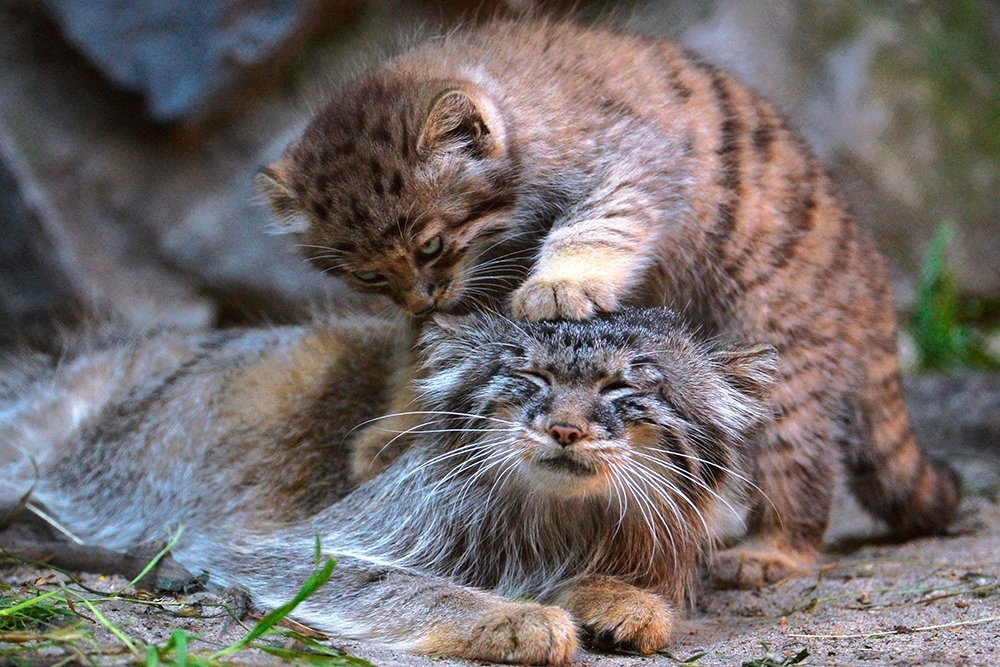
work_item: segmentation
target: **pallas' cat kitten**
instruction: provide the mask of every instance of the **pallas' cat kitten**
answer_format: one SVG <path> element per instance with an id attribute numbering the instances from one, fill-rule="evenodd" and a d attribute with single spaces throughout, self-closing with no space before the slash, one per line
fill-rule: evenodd
<path id="1" fill-rule="evenodd" d="M 718 575 L 733 584 L 751 586 L 774 580 L 814 558 L 827 524 L 836 465 L 843 459 L 860 502 L 902 536 L 940 531 L 954 517 L 960 496 L 952 471 L 927 460 L 915 442 L 902 398 L 896 355 L 894 304 L 884 266 L 871 238 L 844 209 L 818 161 L 781 114 L 728 73 L 690 56 L 671 43 L 615 30 L 585 28 L 560 22 L 497 22 L 449 34 L 394 57 L 335 94 L 278 161 L 262 171 L 259 181 L 281 217 L 281 229 L 294 234 L 318 268 L 343 275 L 359 288 L 388 295 L 409 312 L 452 311 L 491 301 L 519 317 L 585 319 L 628 303 L 680 307 L 706 331 L 777 345 L 782 359 L 772 405 L 777 416 L 755 458 L 754 478 L 763 493 L 752 518 L 757 540 L 718 559 Z M 369 462 L 388 440 L 371 433 L 358 449 Z"/>
<path id="2" fill-rule="evenodd" d="M 186 527 L 172 557 L 195 574 L 205 570 L 213 583 L 242 586 L 264 607 L 290 600 L 312 568 L 315 536 L 339 564 L 331 580 L 296 611 L 299 619 L 346 636 L 373 639 L 418 652 L 518 663 L 564 663 L 576 652 L 579 625 L 619 647 L 649 652 L 665 644 L 701 553 L 714 536 L 712 522 L 726 494 L 744 474 L 756 426 L 768 416 L 765 397 L 778 361 L 771 346 L 737 348 L 695 342 L 668 310 L 626 310 L 591 322 L 517 323 L 490 314 L 453 318 L 425 329 L 422 346 L 427 406 L 411 448 L 383 472 L 356 488 L 345 474 L 350 426 L 376 417 L 388 393 L 384 349 L 397 332 L 370 319 L 200 335 L 167 334 L 95 345 L 49 366 L 38 358 L 0 375 L 0 445 L 25 456 L 22 465 L 6 468 L 3 479 L 35 484 L 30 497 L 85 542 L 121 550 L 163 538 L 168 526 Z"/>

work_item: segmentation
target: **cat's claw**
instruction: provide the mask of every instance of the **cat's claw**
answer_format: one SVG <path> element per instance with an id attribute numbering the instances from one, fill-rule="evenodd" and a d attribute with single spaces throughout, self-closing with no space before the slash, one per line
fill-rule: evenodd
<path id="1" fill-rule="evenodd" d="M 608 287 L 595 281 L 580 281 L 537 277 L 529 279 L 513 293 L 511 307 L 514 316 L 531 321 L 554 319 L 583 320 L 591 318 L 600 312 L 610 312 L 616 310 L 619 301 Z"/>
<path id="2" fill-rule="evenodd" d="M 561 608 L 530 603 L 511 603 L 489 612 L 481 617 L 474 626 L 471 640 L 463 658 L 515 664 L 558 665 L 570 663 L 578 648 L 577 628 L 570 614 Z"/>
<path id="3" fill-rule="evenodd" d="M 593 634 L 594 643 L 600 646 L 610 646 L 616 649 L 634 651 L 645 654 L 650 654 L 666 646 L 671 636 L 673 625 L 673 612 L 668 602 L 661 596 L 637 589 L 610 598 L 583 596 L 573 599 L 573 612 L 582 625 Z"/>

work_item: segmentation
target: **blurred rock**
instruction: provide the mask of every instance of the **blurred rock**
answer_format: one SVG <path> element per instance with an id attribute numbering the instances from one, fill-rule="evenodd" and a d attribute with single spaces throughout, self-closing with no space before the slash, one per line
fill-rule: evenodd
<path id="1" fill-rule="evenodd" d="M 919 442 L 932 455 L 960 464 L 965 472 L 965 484 L 972 491 L 1000 491 L 1000 373 L 985 373 L 966 372 L 955 374 L 924 374 L 905 377 L 906 395 L 911 417 Z"/>
<path id="2" fill-rule="evenodd" d="M 0 21 L 4 26 L 4 39 L 0 41 L 0 138 L 0 150 L 25 203 L 32 213 L 33 229 L 25 229 L 24 236 L 51 244 L 53 251 L 47 256 L 51 269 L 59 268 L 66 279 L 65 290 L 78 298 L 90 311 L 111 312 L 136 325 L 164 324 L 189 328 L 204 327 L 212 321 L 214 306 L 197 293 L 189 280 L 158 264 L 148 237 L 134 229 L 134 220 L 121 214 L 120 195 L 132 195 L 137 207 L 149 203 L 129 188 L 129 179 L 116 180 L 119 173 L 132 173 L 137 163 L 123 152 L 113 135 L 128 125 L 115 118 L 97 120 L 87 101 L 101 99 L 107 107 L 122 102 L 93 84 L 92 79 L 55 47 L 60 43 L 33 11 L 0 5 Z M 14 270 L 33 271 L 28 263 Z"/>
<path id="3" fill-rule="evenodd" d="M 162 123 L 207 116 L 219 102 L 233 103 L 231 96 L 240 83 L 247 83 L 251 72 L 291 52 L 311 33 L 324 26 L 331 14 L 354 11 L 355 2 L 329 0 L 201 0 L 192 3 L 179 0 L 43 0 L 65 34 L 115 85 L 142 95 L 151 118 Z"/>
<path id="4" fill-rule="evenodd" d="M 51 320 L 67 321 L 78 307 L 71 289 L 73 284 L 63 267 L 59 253 L 40 225 L 37 218 L 27 205 L 13 176 L 5 163 L 0 158 L 0 238 L 4 239 L 0 247 L 0 348 L 31 336 L 30 330 L 45 325 Z"/>
<path id="5" fill-rule="evenodd" d="M 72 290 L 99 311 L 111 311 L 140 326 L 163 325 L 198 328 L 225 321 L 288 320 L 313 300 L 327 297 L 334 283 L 310 272 L 287 241 L 264 234 L 268 210 L 255 204 L 250 180 L 276 137 L 300 121 L 285 99 L 267 119 L 251 115 L 244 126 L 231 126 L 199 144 L 181 140 L 147 121 L 135 98 L 113 89 L 66 44 L 42 14 L 18 3 L 0 4 L 5 33 L 0 47 L 0 140 L 13 157 L 15 178 L 31 196 L 39 221 L 74 268 Z"/>
<path id="6" fill-rule="evenodd" d="M 914 423 L 920 432 L 933 436 L 933 440 L 947 443 L 944 449 L 976 449 L 992 451 L 1000 458 L 1000 373 L 980 372 L 965 372 L 954 374 L 922 374 L 910 376 L 905 379 L 905 385 Z"/>

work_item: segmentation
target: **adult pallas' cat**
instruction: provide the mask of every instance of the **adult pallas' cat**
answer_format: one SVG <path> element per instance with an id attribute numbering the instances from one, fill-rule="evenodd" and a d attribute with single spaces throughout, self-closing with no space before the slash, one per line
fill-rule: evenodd
<path id="1" fill-rule="evenodd" d="M 763 494 L 753 514 L 756 542 L 720 557 L 716 573 L 731 584 L 751 586 L 774 580 L 813 559 L 827 525 L 836 466 L 843 460 L 860 502 L 902 536 L 929 533 L 946 527 L 956 512 L 960 494 L 955 474 L 923 456 L 914 439 L 902 397 L 896 356 L 894 303 L 882 261 L 870 237 L 843 208 L 818 161 L 780 113 L 726 72 L 692 57 L 670 43 L 617 30 L 524 20 L 488 24 L 429 41 L 385 62 L 335 94 L 278 162 L 261 172 L 260 181 L 282 219 L 281 229 L 296 235 L 317 267 L 343 275 L 360 288 L 388 295 L 412 314 L 462 310 L 490 301 L 520 317 L 583 319 L 630 304 L 674 305 L 708 331 L 776 344 L 783 358 L 772 402 L 777 416 L 756 456 L 754 476 Z M 358 444 L 361 464 L 369 463 L 389 440 L 370 430 Z"/>
<path id="2" fill-rule="evenodd" d="M 291 599 L 313 566 L 315 537 L 338 563 L 332 579 L 298 608 L 296 616 L 325 630 L 425 653 L 516 663 L 562 663 L 573 657 L 580 625 L 617 647 L 647 652 L 665 646 L 702 552 L 714 538 L 713 520 L 736 481 L 744 476 L 756 428 L 769 415 L 764 401 L 778 360 L 771 346 L 735 347 L 695 342 L 671 311 L 630 309 L 589 322 L 517 323 L 490 314 L 451 319 L 424 331 L 425 409 L 412 447 L 384 471 L 358 488 L 346 474 L 350 427 L 380 414 L 389 391 L 384 350 L 400 332 L 372 319 L 319 322 L 306 326 L 193 335 L 165 334 L 95 343 L 57 359 L 27 358 L 0 371 L 0 461 L 23 456 L 0 480 L 32 487 L 30 498 L 86 543 L 123 551 L 161 538 L 172 525 L 186 529 L 171 555 L 192 573 L 207 572 L 212 583 L 243 586 L 260 605 L 275 606 Z"/>

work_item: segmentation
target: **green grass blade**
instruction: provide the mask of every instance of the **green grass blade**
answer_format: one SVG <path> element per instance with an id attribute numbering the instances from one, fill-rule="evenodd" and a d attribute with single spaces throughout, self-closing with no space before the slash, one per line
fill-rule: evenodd
<path id="1" fill-rule="evenodd" d="M 123 643 L 129 650 L 133 654 L 137 653 L 136 647 L 129 637 L 123 633 L 120 629 L 106 618 L 89 599 L 81 595 L 77 594 L 76 596 L 94 615 L 103 626 Z"/>
<path id="2" fill-rule="evenodd" d="M 163 557 L 173 550 L 182 535 L 184 530 L 183 526 L 179 526 L 176 532 L 170 538 L 167 543 L 150 561 L 137 576 L 132 579 L 126 586 L 114 595 L 119 595 L 126 589 L 131 588 L 146 576 L 149 572 L 153 570 Z"/>
<path id="3" fill-rule="evenodd" d="M 328 581 L 336 566 L 336 559 L 329 558 L 320 568 L 313 571 L 293 599 L 264 616 L 248 634 L 241 640 L 213 654 L 210 658 L 215 659 L 230 655 L 241 650 L 254 640 L 265 634 L 287 616 L 300 604 L 314 593 Z"/>
<path id="4" fill-rule="evenodd" d="M 182 630 L 176 630 L 173 634 L 176 658 L 175 659 L 176 667 L 187 667 L 187 634 Z"/>
<path id="5" fill-rule="evenodd" d="M 54 590 L 29 599 L 9 607 L 7 607 L 0 609 L 0 617 L 9 616 L 14 614 L 22 610 L 36 605 L 45 600 L 54 597 L 62 592 L 58 590 Z"/>

